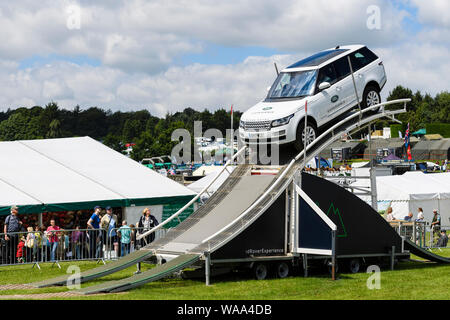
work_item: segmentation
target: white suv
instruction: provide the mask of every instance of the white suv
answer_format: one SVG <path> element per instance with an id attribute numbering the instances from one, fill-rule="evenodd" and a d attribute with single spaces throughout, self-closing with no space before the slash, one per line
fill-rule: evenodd
<path id="1" fill-rule="evenodd" d="M 320 52 L 288 67 L 280 73 L 270 89 L 266 98 L 245 112 L 241 117 L 239 134 L 241 139 L 247 144 L 252 143 L 277 143 L 282 144 L 293 143 L 298 150 L 302 150 L 306 133 L 306 144 L 311 143 L 318 135 L 318 130 L 325 124 L 357 105 L 354 85 L 348 60 L 349 55 L 355 80 L 359 100 L 362 108 L 381 103 L 380 93 L 387 80 L 382 60 L 365 46 L 360 45 L 338 47 Z M 307 100 L 307 126 L 305 131 L 305 104 Z"/>

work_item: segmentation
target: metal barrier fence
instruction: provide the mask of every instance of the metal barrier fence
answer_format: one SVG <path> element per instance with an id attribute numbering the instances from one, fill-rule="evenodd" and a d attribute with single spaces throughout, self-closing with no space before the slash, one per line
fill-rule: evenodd
<path id="1" fill-rule="evenodd" d="M 156 240 L 164 236 L 168 231 L 168 229 L 159 229 L 155 232 L 139 240 L 135 240 L 137 236 L 144 233 L 150 229 L 139 228 L 121 227 L 119 228 L 113 228 L 103 234 L 107 237 L 103 248 L 104 255 L 104 259 L 110 260 L 114 260 L 124 256 L 147 245 Z M 134 232 L 134 235 L 131 233 Z"/>
<path id="2" fill-rule="evenodd" d="M 116 259 L 128 254 L 163 236 L 168 231 L 165 229 L 161 229 L 151 237 L 146 237 L 140 240 L 136 240 L 137 235 L 141 234 L 148 230 L 141 228 L 120 227 L 112 229 L 108 231 L 103 229 L 63 229 L 52 231 L 26 231 L 18 232 L 0 233 L 0 265 L 32 264 L 40 268 L 39 263 L 51 262 L 60 267 L 59 262 L 69 261 L 92 260 L 102 261 Z"/>
<path id="3" fill-rule="evenodd" d="M 423 221 L 414 221 L 410 222 L 404 221 L 393 221 L 389 223 L 397 232 L 401 236 L 403 236 L 409 239 L 421 247 L 426 247 L 426 238 L 427 222 Z"/>
<path id="4" fill-rule="evenodd" d="M 441 226 L 437 228 L 431 226 L 428 222 L 424 221 L 415 221 L 411 222 L 401 221 L 391 221 L 390 224 L 397 232 L 401 236 L 408 238 L 419 246 L 425 248 L 433 248 L 438 247 L 438 240 L 440 236 L 440 230 L 449 230 L 450 228 L 445 226 Z"/>

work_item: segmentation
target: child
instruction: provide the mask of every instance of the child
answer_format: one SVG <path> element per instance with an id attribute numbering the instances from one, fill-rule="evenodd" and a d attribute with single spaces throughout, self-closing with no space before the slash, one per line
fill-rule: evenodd
<path id="1" fill-rule="evenodd" d="M 17 251 L 16 256 L 18 264 L 19 263 L 23 263 L 25 261 L 23 260 L 24 254 L 24 249 L 23 249 L 25 245 L 25 238 L 26 237 L 22 236 L 18 245 L 17 246 Z"/>

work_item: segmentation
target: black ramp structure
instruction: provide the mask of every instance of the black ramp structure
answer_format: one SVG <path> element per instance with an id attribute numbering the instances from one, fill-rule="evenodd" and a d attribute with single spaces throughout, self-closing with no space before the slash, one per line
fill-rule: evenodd
<path id="1" fill-rule="evenodd" d="M 402 247 L 402 239 L 390 225 L 386 222 L 384 218 L 369 205 L 348 191 L 332 182 L 310 174 L 302 173 L 302 189 L 320 208 L 333 222 L 337 226 L 336 245 L 336 252 L 337 256 L 354 255 L 387 254 L 391 251 L 394 245 L 396 253 L 401 253 Z"/>
<path id="2" fill-rule="evenodd" d="M 284 193 L 261 216 L 244 231 L 219 249 L 211 253 L 211 260 L 230 259 L 239 259 L 252 257 L 258 257 L 280 255 L 286 255 L 285 240 L 286 213 L 285 215 L 286 204 Z"/>

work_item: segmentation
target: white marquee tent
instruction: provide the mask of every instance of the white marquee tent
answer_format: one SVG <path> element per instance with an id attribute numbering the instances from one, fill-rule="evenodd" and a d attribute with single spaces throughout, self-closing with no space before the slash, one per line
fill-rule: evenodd
<path id="1" fill-rule="evenodd" d="M 8 214 L 11 205 L 18 205 L 21 213 L 33 213 L 90 209 L 96 205 L 129 208 L 143 206 L 159 206 L 179 204 L 184 204 L 195 196 L 195 192 L 149 169 L 89 137 L 71 138 L 0 142 L 0 214 Z"/>
<path id="2" fill-rule="evenodd" d="M 417 218 L 417 209 L 422 206 L 426 221 L 431 222 L 433 214 L 433 209 L 437 209 L 441 216 L 441 222 L 442 226 L 450 226 L 450 173 L 425 174 L 419 171 L 414 172 L 408 172 L 402 175 L 377 177 L 377 194 L 378 202 L 390 202 L 390 205 L 393 209 L 393 213 L 396 218 L 402 219 L 411 211 L 414 215 L 414 219 Z"/>

